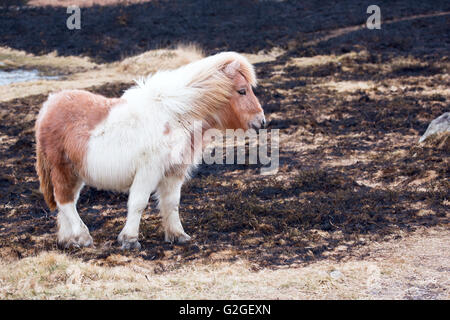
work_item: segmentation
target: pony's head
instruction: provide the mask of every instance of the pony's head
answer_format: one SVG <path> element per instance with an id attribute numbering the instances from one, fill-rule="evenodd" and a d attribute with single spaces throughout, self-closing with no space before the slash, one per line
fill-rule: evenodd
<path id="1" fill-rule="evenodd" d="M 226 129 L 237 129 L 241 128 L 245 130 L 250 128 L 258 130 L 259 129 L 265 127 L 266 122 L 263 110 L 259 101 L 253 91 L 253 87 L 256 83 L 252 67 L 250 71 L 246 66 L 242 66 L 240 60 L 235 60 L 225 66 L 223 71 L 232 82 L 232 90 L 228 108 L 225 108 L 223 115 L 223 123 Z"/>
<path id="2" fill-rule="evenodd" d="M 263 110 L 259 101 L 253 91 L 253 87 L 255 87 L 257 82 L 255 72 L 253 67 L 245 57 L 235 52 L 224 52 L 203 59 L 186 66 L 181 71 L 189 76 L 188 87 L 195 88 L 198 95 L 193 103 L 194 107 L 192 111 L 196 118 L 200 118 L 207 121 L 210 127 L 214 127 L 220 129 L 242 129 L 246 130 L 250 128 L 257 129 L 264 127 L 266 123 Z"/>

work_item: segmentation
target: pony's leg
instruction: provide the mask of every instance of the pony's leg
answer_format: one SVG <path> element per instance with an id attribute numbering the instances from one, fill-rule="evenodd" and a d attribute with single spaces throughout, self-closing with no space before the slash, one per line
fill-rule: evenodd
<path id="1" fill-rule="evenodd" d="M 123 229 L 118 236 L 118 241 L 121 245 L 123 249 L 140 249 L 141 245 L 138 241 L 139 227 L 142 213 L 147 205 L 152 191 L 155 190 L 159 178 L 155 173 L 155 171 L 147 170 L 139 170 L 136 174 L 129 191 L 127 220 Z"/>
<path id="2" fill-rule="evenodd" d="M 91 246 L 93 244 L 93 240 L 86 225 L 82 221 L 76 209 L 76 205 L 80 192 L 84 185 L 84 183 L 71 171 L 69 167 L 61 167 L 52 169 L 52 180 L 54 188 L 54 194 L 58 209 L 58 214 L 57 218 L 58 226 L 58 245 L 65 248 L 72 246 L 79 247 Z"/>
<path id="3" fill-rule="evenodd" d="M 176 241 L 182 243 L 189 241 L 192 238 L 184 232 L 179 216 L 179 207 L 181 188 L 184 181 L 184 177 L 174 176 L 164 177 L 158 186 L 159 207 L 162 218 L 162 222 L 165 233 L 165 242 L 172 242 Z"/>

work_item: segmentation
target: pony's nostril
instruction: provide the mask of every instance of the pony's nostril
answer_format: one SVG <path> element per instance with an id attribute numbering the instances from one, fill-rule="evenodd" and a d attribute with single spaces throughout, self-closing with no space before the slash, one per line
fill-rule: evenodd
<path id="1" fill-rule="evenodd" d="M 261 122 L 262 126 L 261 124 L 262 128 L 264 128 L 266 127 L 266 120 L 264 119 L 263 118 Z"/>
<path id="2" fill-rule="evenodd" d="M 251 123 L 250 128 L 256 130 L 256 131 L 259 130 L 259 126 L 255 123 Z"/>

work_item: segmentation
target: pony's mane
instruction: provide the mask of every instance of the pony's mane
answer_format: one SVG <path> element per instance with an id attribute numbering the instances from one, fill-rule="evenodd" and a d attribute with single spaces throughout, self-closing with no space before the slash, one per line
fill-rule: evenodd
<path id="1" fill-rule="evenodd" d="M 174 70 L 164 71 L 160 71 L 143 79 L 136 80 L 136 86 L 126 91 L 122 98 L 129 98 L 136 89 L 148 95 L 151 100 L 163 106 L 169 111 L 176 113 L 178 118 L 182 121 L 202 120 L 209 119 L 228 106 L 233 92 L 233 81 L 224 71 L 226 66 L 235 61 L 239 62 L 239 68 L 237 71 L 241 73 L 252 86 L 256 86 L 257 81 L 254 69 L 245 57 L 235 52 L 223 52 L 191 63 Z"/>

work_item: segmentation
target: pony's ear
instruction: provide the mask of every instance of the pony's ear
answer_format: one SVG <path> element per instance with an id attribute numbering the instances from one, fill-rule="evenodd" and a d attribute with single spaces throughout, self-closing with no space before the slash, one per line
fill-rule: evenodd
<path id="1" fill-rule="evenodd" d="M 225 66 L 223 69 L 223 71 L 228 77 L 233 78 L 234 78 L 237 72 L 239 71 L 240 65 L 239 61 L 235 60 L 231 62 L 225 65 Z"/>

